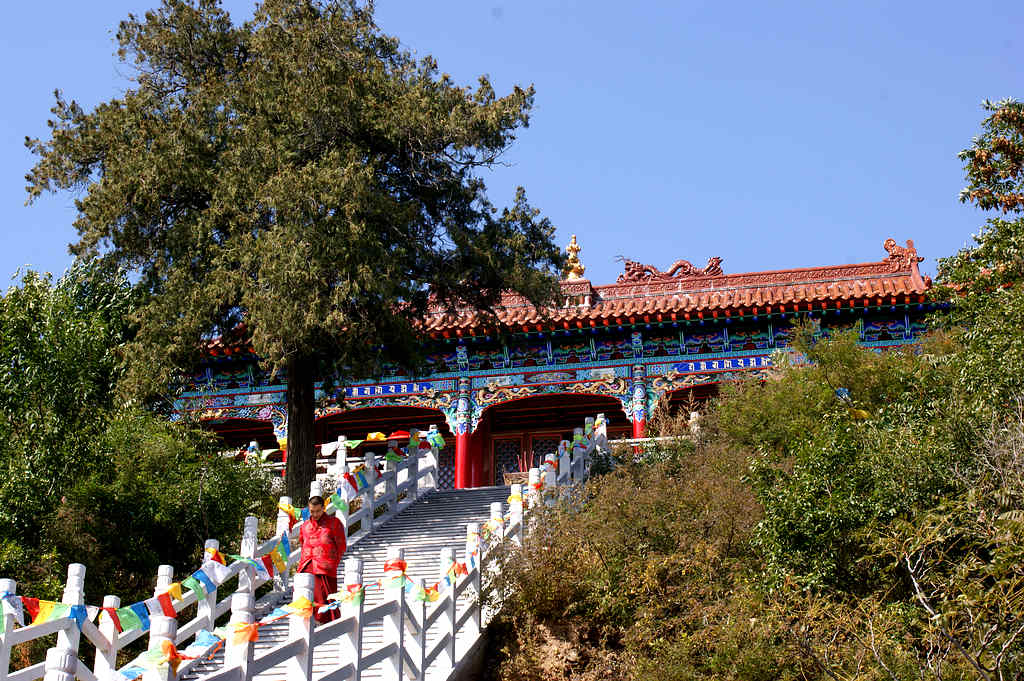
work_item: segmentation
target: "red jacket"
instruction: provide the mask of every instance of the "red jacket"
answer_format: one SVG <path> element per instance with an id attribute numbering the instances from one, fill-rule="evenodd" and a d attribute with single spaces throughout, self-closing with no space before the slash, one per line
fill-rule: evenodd
<path id="1" fill-rule="evenodd" d="M 301 549 L 298 572 L 335 575 L 340 561 L 346 549 L 346 538 L 345 531 L 339 519 L 324 512 L 318 521 L 310 519 L 303 523 L 300 529 Z"/>

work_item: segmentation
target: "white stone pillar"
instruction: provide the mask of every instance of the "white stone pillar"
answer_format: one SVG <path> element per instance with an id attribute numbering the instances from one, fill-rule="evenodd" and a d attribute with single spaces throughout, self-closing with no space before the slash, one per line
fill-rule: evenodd
<path id="1" fill-rule="evenodd" d="M 341 608 L 341 614 L 343 618 L 350 617 L 354 619 L 353 629 L 339 638 L 339 655 L 336 666 L 343 667 L 348 664 L 353 664 L 353 681 L 360 681 L 362 671 L 360 662 L 362 646 L 362 619 L 364 607 L 364 598 L 358 598 L 344 603 Z M 344 564 L 344 570 L 345 592 L 349 586 L 355 585 L 363 589 L 363 560 L 358 558 L 346 558 Z"/>
<path id="2" fill-rule="evenodd" d="M 510 488 L 510 516 L 509 527 L 512 532 L 512 539 L 517 546 L 521 546 L 523 541 L 524 531 L 523 523 L 524 519 L 523 486 L 520 484 L 513 484 Z"/>
<path id="3" fill-rule="evenodd" d="M 216 587 L 197 602 L 197 618 L 204 621 L 202 628 L 212 631 L 215 627 L 217 600 L 218 602 L 218 592 L 216 586 L 216 582 L 212 575 L 207 575 Z M 204 546 L 204 561 L 210 554 L 209 550 L 219 551 L 219 541 L 215 539 L 206 539 Z"/>
<path id="4" fill-rule="evenodd" d="M 290 529 L 289 531 L 290 518 L 288 514 L 279 509 L 276 523 L 275 536 L 280 538 L 282 534 L 288 533 L 290 538 Z M 282 591 L 287 591 L 289 587 L 289 568 L 286 564 L 286 569 L 275 578 L 275 590 Z M 292 501 L 291 497 L 287 496 L 280 496 L 279 505 L 291 505 Z"/>
<path id="5" fill-rule="evenodd" d="M 305 644 L 305 649 L 296 656 L 290 659 L 287 664 L 287 678 L 291 681 L 311 681 L 313 656 L 312 635 L 315 620 L 313 616 L 307 618 L 294 614 L 289 616 L 289 641 L 302 640 Z M 297 573 L 294 582 L 293 601 L 305 598 L 313 602 L 315 576 L 309 573 Z"/>
<path id="6" fill-rule="evenodd" d="M 61 602 L 72 606 L 84 604 L 84 582 L 86 571 L 85 565 L 74 563 L 68 566 L 66 583 Z M 75 625 L 58 632 L 56 648 L 71 651 L 77 656 L 81 635 L 80 629 Z"/>
<path id="7" fill-rule="evenodd" d="M 455 663 L 455 655 L 457 612 L 457 601 L 455 597 L 455 587 L 459 578 L 453 574 L 450 578 L 452 582 L 447 587 L 443 587 L 445 578 L 449 575 L 455 562 L 455 552 L 453 548 L 448 547 L 440 549 L 438 578 L 443 590 L 439 602 L 444 611 L 437 621 L 442 638 L 446 633 L 450 636 L 449 641 L 436 660 L 439 666 L 439 678 L 448 678 Z"/>
<path id="8" fill-rule="evenodd" d="M 105 612 L 99 619 L 97 626 L 99 630 L 111 645 L 101 648 L 97 646 L 94 667 L 94 673 L 98 679 L 104 679 L 111 675 L 117 668 L 117 640 L 119 635 L 113 619 Z M 102 602 L 102 607 L 116 609 L 120 607 L 121 603 L 120 598 L 115 595 L 105 595 Z"/>
<path id="9" fill-rule="evenodd" d="M 166 641 L 171 646 L 175 646 L 177 631 L 177 619 L 161 615 L 151 615 L 150 620 L 150 637 L 148 647 L 149 651 L 162 651 Z M 154 669 L 148 669 L 143 676 L 143 681 L 174 681 L 176 675 L 169 664 L 164 664 Z"/>
<path id="10" fill-rule="evenodd" d="M 8 677 L 10 662 L 11 645 L 7 643 L 7 635 L 0 635 L 0 681 L 6 681 Z M 0 579 L 0 594 L 17 598 L 17 583 L 15 579 Z M 12 631 L 16 622 L 15 616 L 4 607 L 0 614 L 3 618 L 4 630 L 6 633 Z M 0 602 L 0 607 L 2 607 L 2 602 Z"/>
<path id="11" fill-rule="evenodd" d="M 246 680 L 251 678 L 250 668 L 253 660 L 253 643 L 248 640 L 235 642 L 235 635 L 236 627 L 240 625 L 250 625 L 255 621 L 254 612 L 254 601 L 251 593 L 240 592 L 233 595 L 231 599 L 231 615 L 228 627 L 225 654 L 225 667 L 239 667 L 241 671 L 241 679 Z"/>
<path id="12" fill-rule="evenodd" d="M 403 571 L 385 569 L 384 580 L 385 602 L 392 600 L 395 604 L 395 611 L 383 617 L 382 628 L 382 641 L 383 645 L 395 644 L 396 649 L 390 656 L 384 659 L 382 666 L 382 677 L 389 681 L 403 681 L 403 662 L 405 625 L 404 627 L 405 591 L 404 586 L 395 586 L 391 580 L 403 574 Z M 386 554 L 386 563 L 404 561 L 404 548 L 389 545 Z"/>
<path id="13" fill-rule="evenodd" d="M 258 525 L 259 521 L 256 516 L 248 516 L 244 519 L 242 538 L 240 544 L 240 556 L 247 558 L 254 559 L 258 541 Z M 258 571 L 251 567 L 245 567 L 238 575 L 238 591 L 253 593 L 258 585 Z"/>
<path id="14" fill-rule="evenodd" d="M 530 468 L 528 474 L 527 507 L 532 509 L 539 505 L 541 501 L 541 490 L 542 486 L 541 477 L 541 472 L 539 468 Z"/>
<path id="15" fill-rule="evenodd" d="M 474 592 L 475 602 L 470 604 L 473 613 L 465 626 L 471 641 L 481 631 L 482 587 L 482 573 L 485 565 L 480 534 L 480 523 L 468 523 L 465 549 L 465 562 L 469 573 L 468 577 L 471 583 L 470 589 Z"/>
<path id="16" fill-rule="evenodd" d="M 67 648 L 55 647 L 47 651 L 44 667 L 43 681 L 74 681 L 78 665 L 78 660 L 75 651 Z"/>

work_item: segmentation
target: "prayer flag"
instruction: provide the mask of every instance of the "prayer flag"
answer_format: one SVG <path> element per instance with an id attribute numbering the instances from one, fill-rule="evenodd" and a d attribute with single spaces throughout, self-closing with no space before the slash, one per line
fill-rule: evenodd
<path id="1" fill-rule="evenodd" d="M 23 604 L 21 598 L 16 595 L 9 592 L 4 592 L 0 597 L 0 606 L 2 606 L 2 610 L 0 610 L 0 621 L 5 619 L 6 615 L 12 615 L 16 623 L 20 626 L 24 626 Z"/>
<path id="2" fill-rule="evenodd" d="M 123 631 L 120 619 L 117 613 L 117 609 L 110 607 L 101 608 L 102 613 L 111 619 L 118 634 Z"/>
<path id="3" fill-rule="evenodd" d="M 286 570 L 287 564 L 281 556 L 280 550 L 281 546 L 279 543 L 278 546 L 270 552 L 269 556 L 272 561 L 277 574 L 283 573 Z"/>
<path id="4" fill-rule="evenodd" d="M 91 620 L 89 609 L 84 605 L 74 605 L 69 608 L 68 616 L 75 621 L 79 629 L 86 620 Z"/>
<path id="5" fill-rule="evenodd" d="M 142 629 L 143 625 L 142 621 L 130 606 L 117 608 L 116 612 L 117 618 L 121 626 L 122 631 L 131 631 L 137 629 Z"/>
<path id="6" fill-rule="evenodd" d="M 180 601 L 182 598 L 181 583 L 175 582 L 169 585 L 166 592 L 168 594 L 173 598 Z"/>
<path id="7" fill-rule="evenodd" d="M 344 473 L 343 478 L 347 484 L 348 487 L 350 487 L 354 494 L 358 493 L 359 489 L 358 481 L 356 479 L 351 473 Z"/>
<path id="8" fill-rule="evenodd" d="M 392 462 L 400 462 L 403 460 L 403 456 L 400 455 L 394 450 L 389 449 L 385 454 L 385 460 Z"/>
<path id="9" fill-rule="evenodd" d="M 363 489 L 369 486 L 369 483 L 363 471 L 359 471 L 354 474 L 358 484 L 356 489 Z"/>
<path id="10" fill-rule="evenodd" d="M 201 582 L 193 576 L 190 576 L 181 582 L 181 586 L 195 593 L 198 599 L 205 598 L 206 592 Z"/>
<path id="11" fill-rule="evenodd" d="M 287 515 L 289 519 L 289 531 L 298 521 L 298 516 L 294 507 L 290 504 L 278 503 L 278 509 Z"/>
<path id="12" fill-rule="evenodd" d="M 239 622 L 234 624 L 234 629 L 232 633 L 232 644 L 236 646 L 249 642 L 254 642 L 258 640 L 259 636 L 259 624 L 255 622 L 251 623 L 245 623 Z"/>
<path id="13" fill-rule="evenodd" d="M 201 568 L 207 575 L 211 576 L 213 581 L 219 585 L 231 577 L 232 572 L 231 568 L 223 564 L 212 560 L 208 560 L 202 564 Z"/>
<path id="14" fill-rule="evenodd" d="M 163 615 L 170 617 L 177 617 L 176 609 L 174 609 L 170 594 L 166 592 L 157 596 L 157 600 Z"/>
<path id="15" fill-rule="evenodd" d="M 71 606 L 66 604 L 36 599 L 29 599 L 23 598 L 23 602 L 25 609 L 29 611 L 32 616 L 32 625 L 39 624 L 64 618 L 68 616 Z M 33 611 L 32 605 L 35 605 L 35 610 Z"/>
<path id="16" fill-rule="evenodd" d="M 282 557 L 287 561 L 291 552 L 290 541 L 287 533 L 283 533 L 281 540 L 280 545 L 283 549 Z"/>
<path id="17" fill-rule="evenodd" d="M 338 510 L 346 514 L 349 514 L 349 506 L 347 501 L 341 497 L 339 493 L 336 492 L 330 496 L 330 503 Z"/>
<path id="18" fill-rule="evenodd" d="M 382 432 L 371 432 L 366 436 L 366 441 L 384 441 L 387 439 Z"/>
<path id="19" fill-rule="evenodd" d="M 200 568 L 191 575 L 202 584 L 207 594 L 214 592 L 216 590 L 216 586 L 204 570 Z"/>
<path id="20" fill-rule="evenodd" d="M 429 602 L 435 602 L 440 598 L 440 594 L 437 585 L 432 586 L 428 586 L 418 590 L 415 596 L 416 601 Z"/>
<path id="21" fill-rule="evenodd" d="M 148 609 L 144 602 L 138 602 L 127 607 L 134 613 L 141 623 L 141 628 L 144 630 L 148 630 L 150 626 L 149 614 Z"/>
<path id="22" fill-rule="evenodd" d="M 312 609 L 313 605 L 311 601 L 305 597 L 301 597 L 294 600 L 283 608 L 290 614 L 299 616 L 307 620 L 312 614 Z"/>
<path id="23" fill-rule="evenodd" d="M 388 440 L 397 439 L 403 439 L 410 438 L 410 434 L 408 431 L 398 430 L 388 435 Z"/>
<path id="24" fill-rule="evenodd" d="M 220 564 L 225 566 L 225 561 L 224 556 L 217 548 L 209 547 L 204 550 L 209 560 Z"/>
<path id="25" fill-rule="evenodd" d="M 432 431 L 428 433 L 427 438 L 431 445 L 439 449 L 443 449 L 445 445 L 445 442 L 443 437 L 439 431 Z"/>
<path id="26" fill-rule="evenodd" d="M 273 559 L 274 552 L 270 552 L 272 553 L 261 557 L 261 561 L 263 566 L 267 573 L 268 577 L 272 577 L 274 574 L 274 569 L 275 565 Z"/>

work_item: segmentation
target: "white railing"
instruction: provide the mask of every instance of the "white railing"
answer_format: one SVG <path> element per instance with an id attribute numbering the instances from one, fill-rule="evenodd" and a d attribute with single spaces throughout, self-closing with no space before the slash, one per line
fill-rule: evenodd
<path id="1" fill-rule="evenodd" d="M 4 625 L 0 640 L 0 681 L 73 681 L 103 681 L 134 678 L 135 661 L 117 671 L 117 652 L 149 633 L 147 652 L 136 659 L 145 664 L 143 678 L 170 681 L 190 673 L 198 662 L 225 644 L 224 668 L 202 677 L 206 681 L 249 681 L 255 674 L 287 662 L 289 679 L 312 681 L 313 650 L 321 644 L 337 642 L 337 666 L 317 681 L 359 680 L 362 669 L 384 662 L 386 679 L 424 679 L 428 669 L 439 669 L 443 677 L 456 668 L 478 642 L 487 617 L 479 596 L 492 552 L 507 539 L 522 544 L 524 508 L 555 502 L 560 488 L 585 480 L 593 450 L 608 446 L 602 415 L 577 431 L 572 444 L 564 440 L 543 470 L 531 468 L 525 496 L 520 485 L 513 485 L 508 517 L 500 502 L 492 505 L 484 542 L 479 523 L 469 523 L 463 563 L 457 563 L 452 548 L 441 551 L 437 591 L 423 583 L 412 585 L 421 600 L 409 600 L 406 588 L 385 588 L 386 601 L 368 609 L 359 597 L 340 604 L 341 618 L 317 628 L 309 612 L 289 615 L 289 640 L 256 656 L 253 643 L 230 633 L 256 621 L 256 613 L 284 601 L 292 573 L 302 549 L 288 550 L 285 568 L 273 576 L 259 565 L 288 537 L 289 549 L 302 526 L 285 509 L 278 513 L 276 535 L 258 543 L 256 516 L 246 517 L 238 556 L 230 566 L 203 562 L 213 586 L 201 596 L 191 589 L 170 600 L 177 617 L 156 614 L 156 602 L 174 591 L 173 566 L 160 566 L 153 600 L 147 601 L 149 626 L 121 632 L 113 617 L 102 615 L 94 625 L 97 608 L 84 605 L 84 565 L 71 564 L 61 604 L 88 608 L 85 618 L 68 617 L 15 628 L 20 610 L 5 603 L 17 600 L 15 580 L 0 580 Z M 362 472 L 368 483 L 357 492 L 362 501 L 359 510 L 337 513 L 347 532 L 358 522 L 361 527 L 348 538 L 350 546 L 437 486 L 437 447 L 386 463 L 380 475 L 373 455 L 366 455 Z M 47 651 L 46 660 L 10 673 L 9 663 L 12 647 L 58 633 L 57 645 Z M 362 629 L 378 621 L 383 624 L 384 644 L 373 650 L 364 649 Z M 313 598 L 313 575 L 295 574 L 293 601 Z M 362 587 L 362 560 L 345 560 L 345 585 Z M 92 667 L 78 657 L 82 634 L 97 649 Z M 343 446 L 339 446 L 335 473 L 351 473 Z M 105 613 L 122 606 L 119 597 L 110 594 L 102 600 Z M 227 633 L 212 634 L 218 619 L 230 611 Z M 257 602 L 254 596 L 257 588 L 273 579 L 273 588 Z M 217 540 L 209 539 L 205 555 L 217 556 L 221 545 Z M 467 590 L 476 596 L 459 611 L 458 600 Z M 195 616 L 179 625 L 183 611 L 196 604 Z M 387 560 L 402 561 L 403 549 L 391 548 Z M 456 639 L 462 631 L 466 642 L 457 650 Z M 319 482 L 314 482 L 310 494 L 322 493 Z M 291 499 L 281 497 L 282 508 L 289 509 Z"/>

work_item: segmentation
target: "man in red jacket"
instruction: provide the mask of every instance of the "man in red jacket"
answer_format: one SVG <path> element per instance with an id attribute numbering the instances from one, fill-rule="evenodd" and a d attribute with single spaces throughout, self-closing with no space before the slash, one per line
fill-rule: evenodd
<path id="1" fill-rule="evenodd" d="M 315 576 L 314 591 L 314 613 L 323 604 L 327 603 L 329 595 L 337 592 L 337 573 L 338 565 L 346 549 L 346 533 L 339 519 L 325 513 L 323 497 L 313 496 L 308 500 L 309 518 L 300 528 L 301 550 L 298 571 L 311 573 Z M 340 613 L 336 609 L 322 614 L 316 613 L 316 621 L 322 624 L 339 617 Z"/>

